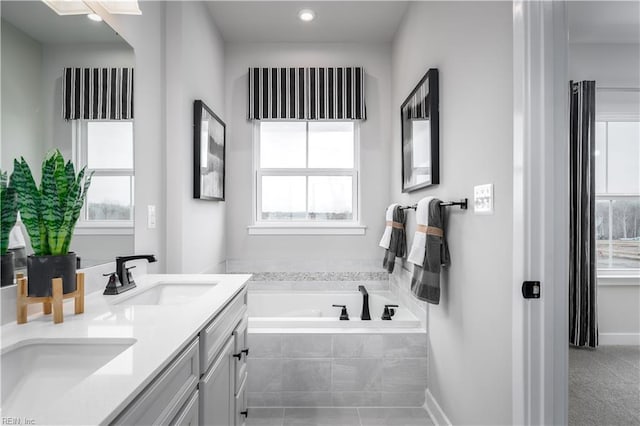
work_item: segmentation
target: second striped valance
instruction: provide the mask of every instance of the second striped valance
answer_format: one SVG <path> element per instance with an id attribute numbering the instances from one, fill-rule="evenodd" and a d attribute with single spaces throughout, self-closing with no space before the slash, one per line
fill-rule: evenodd
<path id="1" fill-rule="evenodd" d="M 65 68 L 63 78 L 63 119 L 68 120 L 86 119 L 103 120 L 124 120 L 133 119 L 133 100 L 134 68 Z"/>
<path id="2" fill-rule="evenodd" d="M 360 67 L 327 67 L 305 68 L 249 68 L 249 93 L 248 120 L 268 119 L 273 120 L 366 120 L 364 70 Z"/>

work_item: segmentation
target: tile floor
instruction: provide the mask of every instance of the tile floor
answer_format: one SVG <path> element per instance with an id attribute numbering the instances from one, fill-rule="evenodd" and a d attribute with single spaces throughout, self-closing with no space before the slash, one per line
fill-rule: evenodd
<path id="1" fill-rule="evenodd" d="M 344 408 L 338 407 L 316 408 L 256 408 L 249 408 L 249 416 L 247 420 L 247 426 L 433 426 L 432 422 L 424 408 Z"/>

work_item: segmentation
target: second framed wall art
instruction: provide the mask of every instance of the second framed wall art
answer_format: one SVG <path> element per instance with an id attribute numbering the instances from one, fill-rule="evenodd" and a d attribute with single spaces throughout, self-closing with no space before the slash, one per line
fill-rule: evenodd
<path id="1" fill-rule="evenodd" d="M 410 192 L 436 184 L 440 183 L 439 156 L 439 108 L 438 69 L 432 68 L 426 73 L 401 106 L 402 178 L 402 192 Z"/>

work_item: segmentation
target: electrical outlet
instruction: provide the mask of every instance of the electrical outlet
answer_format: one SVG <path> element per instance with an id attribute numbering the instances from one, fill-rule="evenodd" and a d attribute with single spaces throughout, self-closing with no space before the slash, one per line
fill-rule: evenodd
<path id="1" fill-rule="evenodd" d="M 474 187 L 474 214 L 493 214 L 494 210 L 493 184 L 487 184 L 483 185 L 479 185 Z"/>
<path id="2" fill-rule="evenodd" d="M 148 205 L 147 225 L 148 229 L 155 229 L 156 227 L 156 209 L 155 205 Z"/>

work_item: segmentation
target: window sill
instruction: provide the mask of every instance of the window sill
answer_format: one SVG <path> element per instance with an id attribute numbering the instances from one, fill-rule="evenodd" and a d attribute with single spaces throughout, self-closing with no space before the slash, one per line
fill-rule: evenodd
<path id="1" fill-rule="evenodd" d="M 631 271 L 622 273 L 618 273 L 611 271 L 605 271 L 597 273 L 598 283 L 598 287 L 615 286 L 640 286 L 640 271 Z"/>
<path id="2" fill-rule="evenodd" d="M 249 235 L 365 235 L 367 226 L 355 224 L 300 224 L 278 223 L 268 224 L 262 223 L 246 227 Z"/>

